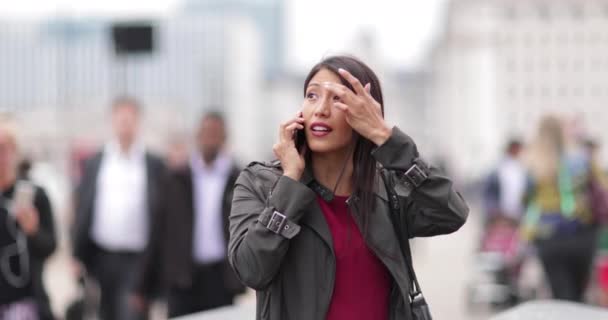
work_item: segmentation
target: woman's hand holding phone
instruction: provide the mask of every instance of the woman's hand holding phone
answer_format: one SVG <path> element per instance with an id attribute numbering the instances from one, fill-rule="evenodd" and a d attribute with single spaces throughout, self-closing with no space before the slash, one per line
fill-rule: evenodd
<path id="1" fill-rule="evenodd" d="M 38 232 L 39 228 L 39 215 L 37 210 L 32 206 L 27 207 L 21 207 L 16 210 L 16 219 L 24 233 L 29 236 L 33 235 Z"/>
<path id="2" fill-rule="evenodd" d="M 279 140 L 273 147 L 273 151 L 275 155 L 281 163 L 283 169 L 284 175 L 295 180 L 299 180 L 304 170 L 305 164 L 304 155 L 306 151 L 306 147 L 302 147 L 299 151 L 296 145 L 297 130 L 304 130 L 304 119 L 299 111 L 295 117 L 280 125 L 279 132 Z"/>

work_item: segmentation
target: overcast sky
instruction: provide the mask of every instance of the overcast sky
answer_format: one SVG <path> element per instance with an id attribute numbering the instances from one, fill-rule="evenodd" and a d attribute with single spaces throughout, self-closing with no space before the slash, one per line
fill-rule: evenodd
<path id="1" fill-rule="evenodd" d="M 413 67 L 419 63 L 422 55 L 426 53 L 433 38 L 441 26 L 445 5 L 448 0 L 372 0 L 359 1 L 353 0 L 286 0 L 287 26 L 287 47 L 288 61 L 300 65 L 310 65 L 327 53 L 342 52 L 354 42 L 355 35 L 363 29 L 376 36 L 378 48 L 382 58 L 390 65 Z M 0 0 L 0 17 L 36 18 L 60 13 L 78 15 L 96 14 L 128 16 L 135 15 L 166 15 L 176 10 L 181 0 L 74 0 Z"/>

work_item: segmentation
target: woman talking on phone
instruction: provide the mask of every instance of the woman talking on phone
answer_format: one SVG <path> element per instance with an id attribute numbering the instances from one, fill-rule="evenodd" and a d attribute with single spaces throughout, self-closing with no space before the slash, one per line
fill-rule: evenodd
<path id="1" fill-rule="evenodd" d="M 53 319 L 48 298 L 43 287 L 42 276 L 42 271 L 45 260 L 55 250 L 56 242 L 51 206 L 44 190 L 35 186 L 28 181 L 19 179 L 18 172 L 19 155 L 15 127 L 4 120 L 0 120 L 0 319 L 21 320 L 42 320 Z"/>
<path id="2" fill-rule="evenodd" d="M 229 259 L 241 282 L 257 291 L 257 319 L 287 320 L 298 319 L 378 319 L 430 319 L 430 315 L 421 315 L 425 303 L 416 300 L 420 292 L 411 264 L 411 256 L 407 239 L 451 233 L 459 229 L 465 222 L 468 212 L 467 204 L 453 188 L 452 182 L 422 160 L 412 139 L 397 127 L 391 127 L 384 118 L 383 99 L 379 80 L 372 70 L 359 60 L 346 56 L 333 56 L 325 59 L 313 67 L 304 82 L 304 100 L 300 110 L 294 117 L 280 125 L 278 142 L 272 148 L 278 160 L 270 163 L 251 163 L 241 174 L 236 184 L 230 220 Z"/>

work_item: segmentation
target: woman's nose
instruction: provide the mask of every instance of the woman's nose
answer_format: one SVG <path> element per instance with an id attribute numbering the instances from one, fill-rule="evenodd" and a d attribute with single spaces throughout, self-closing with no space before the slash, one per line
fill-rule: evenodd
<path id="1" fill-rule="evenodd" d="M 325 97 L 325 98 L 320 100 L 317 105 L 314 112 L 315 116 L 318 116 L 329 117 L 331 113 L 331 105 L 332 103 L 331 98 Z"/>

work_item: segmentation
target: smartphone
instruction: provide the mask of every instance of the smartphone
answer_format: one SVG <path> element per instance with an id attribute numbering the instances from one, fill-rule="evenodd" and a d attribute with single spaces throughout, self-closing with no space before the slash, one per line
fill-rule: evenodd
<path id="1" fill-rule="evenodd" d="M 304 146 L 305 146 L 306 142 L 305 134 L 303 129 L 299 130 L 295 130 L 294 137 L 295 142 L 295 146 L 298 151 L 301 151 Z"/>
<path id="2" fill-rule="evenodd" d="M 13 200 L 13 204 L 14 208 L 19 208 L 30 207 L 33 205 L 35 189 L 34 185 L 30 182 L 23 180 L 19 180 L 16 185 Z"/>

